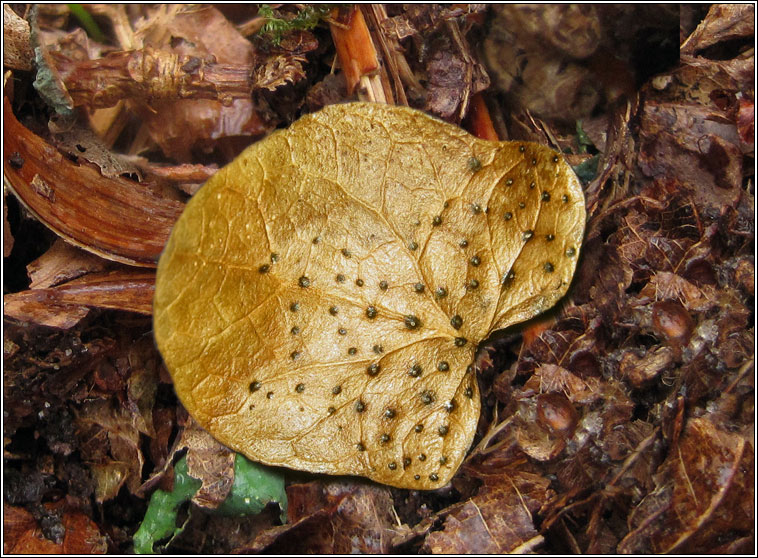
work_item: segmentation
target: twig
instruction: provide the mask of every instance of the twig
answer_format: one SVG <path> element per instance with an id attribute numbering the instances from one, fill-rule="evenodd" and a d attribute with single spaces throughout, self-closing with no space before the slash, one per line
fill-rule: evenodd
<path id="1" fill-rule="evenodd" d="M 348 95 L 352 95 L 358 86 L 358 94 L 361 99 L 376 102 L 387 102 L 381 82 L 376 72 L 379 68 L 379 64 L 376 51 L 363 15 L 360 9 L 355 8 L 342 18 L 339 9 L 333 9 L 329 23 L 339 61 L 346 79 Z"/>
<path id="2" fill-rule="evenodd" d="M 474 135 L 479 138 L 487 140 L 496 141 L 500 139 L 493 125 L 488 109 L 481 92 L 475 94 L 471 100 L 469 112 L 467 116 L 466 125 L 467 129 Z"/>

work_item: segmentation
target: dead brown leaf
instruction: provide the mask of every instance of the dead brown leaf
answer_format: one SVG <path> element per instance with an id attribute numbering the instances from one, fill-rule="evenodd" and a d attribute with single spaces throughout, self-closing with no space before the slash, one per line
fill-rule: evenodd
<path id="1" fill-rule="evenodd" d="M 108 550 L 108 544 L 98 527 L 89 517 L 80 511 L 66 510 L 64 506 L 52 506 L 57 510 L 62 511 L 61 523 L 65 534 L 58 543 L 45 538 L 36 519 L 25 509 L 4 503 L 3 509 L 4 525 L 3 551 L 7 554 L 27 554 L 31 555 L 58 554 L 105 554 Z"/>
<path id="2" fill-rule="evenodd" d="M 221 441 L 257 461 L 317 472 L 364 475 L 390 485 L 428 489 L 441 486 L 454 474 L 472 440 L 479 413 L 478 390 L 471 365 L 476 345 L 491 331 L 528 318 L 553 305 L 566 291 L 576 262 L 584 223 L 584 206 L 580 186 L 573 174 L 554 152 L 533 144 L 485 142 L 412 109 L 360 103 L 331 106 L 258 144 L 220 172 L 193 198 L 175 229 L 161 261 L 154 308 L 156 338 L 183 403 L 198 422 Z"/>
<path id="3" fill-rule="evenodd" d="M 329 482 L 315 481 L 307 484 L 294 484 L 287 487 L 288 503 L 288 524 L 262 532 L 245 551 L 256 553 L 263 552 L 276 554 L 283 552 L 293 553 L 345 554 L 358 553 L 362 554 L 387 553 L 393 549 L 391 545 L 398 532 L 404 529 L 395 522 L 390 494 L 388 488 L 349 482 Z"/>
<path id="4" fill-rule="evenodd" d="M 529 553 L 540 547 L 544 540 L 535 527 L 533 516 L 551 495 L 550 482 L 522 457 L 498 453 L 481 462 L 476 468 L 467 468 L 468 473 L 484 481 L 484 485 L 474 497 L 465 502 L 463 506 L 447 517 L 443 529 L 428 534 L 421 551 L 441 554 Z"/>
<path id="5" fill-rule="evenodd" d="M 752 444 L 741 435 L 723 431 L 706 417 L 689 420 L 679 442 L 655 475 L 656 490 L 647 496 L 630 517 L 630 532 L 619 545 L 618 550 L 623 553 L 704 552 L 717 547 L 724 532 L 748 533 L 754 527 L 753 468 L 754 461 Z"/>

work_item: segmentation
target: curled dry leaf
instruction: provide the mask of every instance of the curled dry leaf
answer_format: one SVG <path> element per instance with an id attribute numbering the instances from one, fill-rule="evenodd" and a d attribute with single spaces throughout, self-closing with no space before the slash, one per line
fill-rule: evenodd
<path id="1" fill-rule="evenodd" d="M 492 330 L 518 323 L 551 307 L 567 290 L 575 268 L 585 223 L 584 197 L 577 178 L 557 154 L 536 144 L 486 142 L 412 109 L 365 103 L 332 105 L 255 144 L 206 183 L 186 207 L 159 262 L 154 305 L 154 326 L 157 343 L 174 380 L 176 392 L 190 413 L 220 441 L 258 462 L 317 472 L 360 475 L 397 487 L 432 489 L 444 485 L 457 470 L 474 436 L 480 405 L 473 363 L 476 347 Z"/>

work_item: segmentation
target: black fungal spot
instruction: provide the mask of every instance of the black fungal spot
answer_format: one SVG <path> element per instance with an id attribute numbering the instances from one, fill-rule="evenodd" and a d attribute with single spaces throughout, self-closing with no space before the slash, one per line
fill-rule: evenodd
<path id="1" fill-rule="evenodd" d="M 449 426 L 447 425 L 442 425 L 438 428 L 438 432 L 439 436 L 443 437 L 447 435 L 449 431 Z"/>
<path id="2" fill-rule="evenodd" d="M 549 242 L 553 241 L 555 237 L 553 234 L 549 234 L 547 235 L 546 236 L 546 240 Z"/>
<path id="3" fill-rule="evenodd" d="M 568 203 L 569 199 L 568 195 L 564 194 L 562 197 L 563 204 L 564 203 Z"/>
<path id="4" fill-rule="evenodd" d="M 388 468 L 391 470 L 396 470 L 397 466 L 398 465 L 394 462 L 390 462 L 388 465 Z"/>
<path id="5" fill-rule="evenodd" d="M 395 417 L 396 415 L 396 411 L 393 409 L 386 409 L 383 416 L 387 419 L 391 419 Z"/>
<path id="6" fill-rule="evenodd" d="M 380 441 L 382 444 L 386 444 L 387 443 L 391 440 L 391 436 L 389 434 L 385 433 L 380 436 Z"/>
<path id="7" fill-rule="evenodd" d="M 355 282 L 356 286 L 361 287 L 364 285 L 364 281 L 361 279 L 359 278 L 355 280 Z"/>
<path id="8" fill-rule="evenodd" d="M 426 455 L 422 453 L 418 456 L 418 460 L 423 462 L 424 461 L 425 461 L 427 457 Z"/>
<path id="9" fill-rule="evenodd" d="M 383 353 L 383 346 L 379 345 L 374 345 L 372 348 L 373 352 L 377 354 L 379 354 Z"/>
<path id="10" fill-rule="evenodd" d="M 466 248 L 468 245 L 468 241 L 465 239 L 464 239 L 460 241 L 459 246 L 462 248 Z"/>
<path id="11" fill-rule="evenodd" d="M 355 405 L 355 410 L 360 413 L 365 411 L 366 406 L 364 402 L 362 400 L 358 400 Z"/>
<path id="12" fill-rule="evenodd" d="M 506 180 L 505 185 L 507 186 L 511 186 L 513 183 L 514 182 L 512 178 L 510 178 Z"/>
<path id="13" fill-rule="evenodd" d="M 447 291 L 448 290 L 443 287 L 438 287 L 435 291 L 435 295 L 439 298 L 443 298 L 447 296 Z"/>
<path id="14" fill-rule="evenodd" d="M 381 368 L 377 363 L 373 363 L 367 367 L 367 371 L 368 375 L 373 377 L 379 374 Z"/>
<path id="15" fill-rule="evenodd" d="M 440 466 L 441 465 L 443 465 L 447 463 L 447 457 L 445 456 L 441 456 L 439 459 Z"/>
<path id="16" fill-rule="evenodd" d="M 418 433 L 422 432 L 424 428 L 423 424 L 420 424 L 420 423 L 416 425 L 414 429 L 416 433 Z"/>
<path id="17" fill-rule="evenodd" d="M 409 372 L 409 375 L 414 378 L 419 377 L 422 375 L 422 367 L 418 364 L 414 364 L 411 368 Z"/>
<path id="18" fill-rule="evenodd" d="M 530 189 L 534 189 L 536 187 L 536 183 L 534 181 L 530 183 L 529 186 Z"/>
<path id="19" fill-rule="evenodd" d="M 357 352 L 357 348 L 355 347 L 350 347 L 347 352 L 348 352 L 349 355 L 355 355 Z"/>
<path id="20" fill-rule="evenodd" d="M 442 221 L 442 220 L 441 216 L 434 216 L 432 222 L 433 226 L 437 226 L 441 225 Z"/>
<path id="21" fill-rule="evenodd" d="M 467 285 L 468 289 L 473 290 L 477 289 L 479 286 L 479 281 L 476 279 L 471 279 Z"/>
<path id="22" fill-rule="evenodd" d="M 261 383 L 258 381 L 252 381 L 249 386 L 250 392 L 254 392 L 258 391 L 261 387 Z"/>
<path id="23" fill-rule="evenodd" d="M 293 351 L 290 356 L 292 360 L 295 360 L 299 358 L 301 353 L 298 351 Z"/>
<path id="24" fill-rule="evenodd" d="M 531 163 L 533 165 L 537 165 L 537 160 L 536 158 L 532 158 Z"/>
<path id="25" fill-rule="evenodd" d="M 450 400 L 452 401 L 447 402 L 444 407 L 447 412 L 449 413 L 455 410 L 456 406 L 456 404 L 455 400 Z"/>
<path id="26" fill-rule="evenodd" d="M 472 398 L 473 396 L 473 390 L 471 387 L 467 387 L 464 391 L 464 395 L 469 398 Z"/>
<path id="27" fill-rule="evenodd" d="M 414 480 L 418 480 L 416 481 L 420 480 L 420 475 L 416 474 L 414 476 Z"/>
<path id="28" fill-rule="evenodd" d="M 520 202 L 519 201 L 518 206 L 520 209 L 524 209 L 526 207 L 524 202 Z"/>
<path id="29" fill-rule="evenodd" d="M 479 266 L 481 264 L 481 260 L 478 256 L 474 255 L 469 261 L 470 264 L 475 267 Z"/>
<path id="30" fill-rule="evenodd" d="M 558 163 L 559 159 L 560 158 L 556 155 L 557 156 L 553 156 L 552 160 L 554 163 Z"/>
<path id="31" fill-rule="evenodd" d="M 409 457 L 405 457 L 403 460 L 403 464 L 404 468 L 406 468 L 411 465 L 412 461 L 413 460 Z"/>
<path id="32" fill-rule="evenodd" d="M 480 160 L 479 159 L 475 157 L 470 157 L 467 164 L 471 171 L 476 172 L 481 169 L 482 165 Z"/>
<path id="33" fill-rule="evenodd" d="M 545 202 L 549 201 L 551 198 L 550 193 L 546 191 L 543 191 L 541 195 L 541 200 Z"/>
<path id="34" fill-rule="evenodd" d="M 565 254 L 568 257 L 573 257 L 576 253 L 576 251 L 574 247 L 570 247 L 566 249 Z"/>
<path id="35" fill-rule="evenodd" d="M 463 323 L 463 318 L 462 320 L 461 316 L 456 314 L 456 315 L 452 317 L 450 322 L 453 328 L 457 330 L 458 329 L 460 329 Z"/>
<path id="36" fill-rule="evenodd" d="M 424 390 L 420 395 L 420 399 L 423 404 L 428 405 L 433 403 L 435 399 L 434 393 L 428 390 Z"/>
<path id="37" fill-rule="evenodd" d="M 277 262 L 279 258 L 279 255 L 276 253 L 271 253 L 270 256 L 270 260 L 272 264 Z"/>
<path id="38" fill-rule="evenodd" d="M 521 153 L 525 152 L 525 146 L 521 145 L 520 147 L 519 145 L 519 152 L 521 152 Z"/>
<path id="39" fill-rule="evenodd" d="M 546 262 L 543 267 L 544 271 L 548 273 L 552 273 L 554 270 L 554 265 L 550 262 Z"/>
<path id="40" fill-rule="evenodd" d="M 317 236 L 312 239 L 312 242 L 314 245 L 319 244 L 320 240 L 321 239 Z"/>
<path id="41" fill-rule="evenodd" d="M 507 221 L 511 220 L 513 216 L 511 212 L 505 212 L 504 217 L 505 220 Z"/>
<path id="42" fill-rule="evenodd" d="M 377 309 L 373 306 L 369 306 L 366 310 L 366 316 L 370 319 L 374 319 L 377 315 L 378 314 Z"/>
<path id="43" fill-rule="evenodd" d="M 406 328 L 412 330 L 418 329 L 421 325 L 421 320 L 417 317 L 413 315 L 405 315 L 404 318 L 404 323 Z"/>
<path id="44" fill-rule="evenodd" d="M 466 345 L 467 343 L 467 339 L 463 337 L 456 337 L 454 343 L 457 347 L 462 347 Z"/>
<path id="45" fill-rule="evenodd" d="M 327 414 L 330 415 L 334 414 L 336 412 L 336 408 L 332 406 L 329 406 L 327 410 Z"/>
<path id="46" fill-rule="evenodd" d="M 347 330 L 344 328 L 339 328 L 338 330 L 338 334 L 343 336 L 347 334 Z"/>
<path id="47" fill-rule="evenodd" d="M 332 394 L 337 395 L 340 393 L 341 393 L 342 389 L 340 385 L 338 385 L 332 388 Z"/>
<path id="48" fill-rule="evenodd" d="M 382 291 L 383 289 L 383 291 L 388 289 L 388 285 L 387 281 L 383 281 L 385 280 L 381 281 L 380 280 L 379 287 Z"/>
<path id="49" fill-rule="evenodd" d="M 438 365 L 437 367 L 438 371 L 448 371 L 449 369 L 449 363 L 446 361 L 441 361 Z"/>
<path id="50" fill-rule="evenodd" d="M 351 258 L 352 254 L 351 253 L 348 249 L 344 248 L 341 251 L 342 255 L 346 258 Z"/>
<path id="51" fill-rule="evenodd" d="M 365 447 L 364 444 L 363 444 L 359 442 L 359 443 L 356 444 L 356 449 L 359 451 L 365 451 Z"/>
<path id="52" fill-rule="evenodd" d="M 438 481 L 438 475 L 435 473 L 433 473 L 429 475 L 429 479 L 434 482 Z"/>
<path id="53" fill-rule="evenodd" d="M 339 311 L 337 307 L 335 306 L 331 306 L 329 309 L 329 313 L 332 315 L 337 315 Z"/>
<path id="54" fill-rule="evenodd" d="M 523 232 L 522 239 L 526 242 L 530 240 L 534 235 L 534 232 L 531 230 L 527 230 Z"/>
<path id="55" fill-rule="evenodd" d="M 298 283 L 300 287 L 305 288 L 306 288 L 310 287 L 311 283 L 310 279 L 306 276 L 301 276 L 299 279 Z"/>
<path id="56" fill-rule="evenodd" d="M 411 241 L 408 245 L 409 250 L 414 251 L 418 249 L 418 245 L 415 241 Z"/>
<path id="57" fill-rule="evenodd" d="M 17 152 L 13 152 L 9 158 L 9 163 L 14 169 L 19 170 L 22 168 L 25 162 L 24 158 Z"/>
<path id="58" fill-rule="evenodd" d="M 270 392 L 267 392 L 266 396 L 268 399 L 272 399 L 274 394 L 272 391 L 268 391 Z"/>
<path id="59" fill-rule="evenodd" d="M 291 334 L 296 335 L 298 335 L 300 332 L 300 328 L 297 326 L 293 326 L 291 329 Z"/>
<path id="60" fill-rule="evenodd" d="M 304 392 L 305 388 L 305 385 L 302 383 L 298 383 L 295 389 L 296 393 L 300 393 Z"/>
<path id="61" fill-rule="evenodd" d="M 263 274 L 267 273 L 270 269 L 270 268 L 269 264 L 262 264 L 258 269 L 259 273 Z"/>
<path id="62" fill-rule="evenodd" d="M 501 283 L 501 284 L 503 288 L 507 287 L 512 283 L 515 278 L 515 271 L 511 270 L 503 276 Z"/>
<path id="63" fill-rule="evenodd" d="M 415 292 L 420 294 L 424 292 L 425 291 L 425 287 L 424 284 L 420 283 L 416 283 L 413 288 Z"/>
<path id="64" fill-rule="evenodd" d="M 296 312 L 299 310 L 300 306 L 298 302 L 292 302 L 290 305 L 290 311 L 295 312 Z"/>
<path id="65" fill-rule="evenodd" d="M 480 205 L 477 203 L 475 203 L 471 205 L 471 209 L 474 214 L 480 214 L 482 210 Z"/>
<path id="66" fill-rule="evenodd" d="M 342 274 L 337 274 L 335 278 L 338 283 L 343 283 L 346 279 L 344 275 Z"/>

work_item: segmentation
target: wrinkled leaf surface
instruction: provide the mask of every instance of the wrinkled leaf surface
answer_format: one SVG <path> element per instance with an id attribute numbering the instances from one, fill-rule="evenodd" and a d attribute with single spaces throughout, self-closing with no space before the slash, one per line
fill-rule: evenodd
<path id="1" fill-rule="evenodd" d="M 474 436 L 480 405 L 473 363 L 475 348 L 491 331 L 523 321 L 551 307 L 566 291 L 576 265 L 585 222 L 584 198 L 577 178 L 557 154 L 536 144 L 481 141 L 458 128 L 411 109 L 364 103 L 332 105 L 257 143 L 208 181 L 187 205 L 159 262 L 154 307 L 155 335 L 179 396 L 190 413 L 221 442 L 259 462 L 316 472 L 360 475 L 397 487 L 432 489 L 444 485 L 457 470 Z"/>

